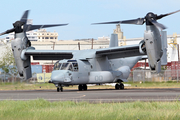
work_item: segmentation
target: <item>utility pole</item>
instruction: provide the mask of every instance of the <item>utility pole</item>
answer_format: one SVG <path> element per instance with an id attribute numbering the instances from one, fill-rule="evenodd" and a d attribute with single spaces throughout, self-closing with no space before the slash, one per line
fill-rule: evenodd
<path id="1" fill-rule="evenodd" d="M 92 40 L 92 44 L 91 49 L 93 49 L 93 37 Z"/>
<path id="2" fill-rule="evenodd" d="M 78 47 L 80 51 L 80 42 L 78 42 Z"/>
<path id="3" fill-rule="evenodd" d="M 53 49 L 54 51 L 55 43 L 54 41 L 53 41 L 49 41 L 53 43 Z M 52 66 L 53 64 L 53 59 L 52 61 Z"/>
<path id="4" fill-rule="evenodd" d="M 178 62 L 180 60 L 179 55 L 179 44 L 177 44 L 177 48 L 178 56 Z"/>

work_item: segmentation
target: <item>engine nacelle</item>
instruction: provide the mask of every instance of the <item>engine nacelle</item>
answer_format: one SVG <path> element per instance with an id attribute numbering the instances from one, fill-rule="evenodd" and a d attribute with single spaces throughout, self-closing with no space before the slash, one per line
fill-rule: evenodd
<path id="1" fill-rule="evenodd" d="M 15 35 L 15 39 L 11 42 L 12 49 L 16 64 L 19 74 L 22 78 L 23 76 L 25 80 L 31 78 L 32 76 L 31 70 L 31 66 L 30 62 L 31 63 L 29 55 L 28 57 L 23 57 L 26 59 L 22 59 L 22 55 L 21 55 L 23 50 L 25 50 L 27 48 L 28 38 L 23 36 L 25 36 L 25 33 L 18 33 Z"/>
<path id="2" fill-rule="evenodd" d="M 122 75 L 118 76 L 118 79 L 122 80 L 123 82 L 127 82 L 127 78 L 128 78 L 131 71 L 129 67 L 130 66 L 123 66 L 121 67 L 117 70 L 121 72 L 121 74 Z"/>
<path id="3" fill-rule="evenodd" d="M 151 69 L 151 70 L 155 70 L 158 74 L 161 70 L 161 65 L 166 65 L 167 63 L 167 32 L 165 31 L 161 31 L 159 34 L 159 31 L 155 30 L 157 31 L 152 32 L 149 30 L 150 31 L 145 31 L 144 36 L 144 40 L 142 40 L 139 44 L 139 52 L 142 54 L 147 54 L 148 58 L 149 65 Z M 161 32 L 161 36 L 160 34 Z"/>
<path id="4" fill-rule="evenodd" d="M 148 62 L 151 69 L 152 70 L 156 71 L 158 74 L 161 70 L 161 57 L 163 53 L 161 40 L 161 36 L 158 29 L 154 26 L 147 26 L 147 31 L 145 31 L 144 35 L 144 39 L 146 50 L 146 51 L 148 58 Z"/>

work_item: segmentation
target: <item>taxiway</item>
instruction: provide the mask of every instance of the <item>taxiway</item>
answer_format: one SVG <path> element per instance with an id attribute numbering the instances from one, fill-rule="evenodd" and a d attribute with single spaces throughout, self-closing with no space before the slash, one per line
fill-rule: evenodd
<path id="1" fill-rule="evenodd" d="M 175 101 L 180 100 L 180 88 L 169 88 L 167 89 L 126 89 L 122 90 L 106 89 L 89 89 L 86 91 L 68 90 L 64 90 L 64 92 L 56 92 L 56 90 L 26 90 L 6 91 L 0 91 L 0 100 L 34 100 L 40 98 L 42 98 L 49 101 L 85 101 L 97 103 L 98 102 L 123 102 L 142 101 Z"/>

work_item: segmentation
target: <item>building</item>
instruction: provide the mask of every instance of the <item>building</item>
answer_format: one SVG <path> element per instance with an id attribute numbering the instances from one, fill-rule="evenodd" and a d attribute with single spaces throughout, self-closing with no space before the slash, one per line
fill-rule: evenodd
<path id="1" fill-rule="evenodd" d="M 118 35 L 118 40 L 121 39 L 123 39 L 123 32 L 121 31 L 120 24 L 117 24 L 116 26 L 116 30 L 115 28 L 113 33 Z"/>
<path id="2" fill-rule="evenodd" d="M 38 35 L 38 33 L 34 31 L 28 31 L 26 34 L 29 40 L 32 41 L 38 41 L 37 33 Z"/>
<path id="3" fill-rule="evenodd" d="M 37 31 L 30 31 L 26 32 L 26 34 L 29 40 L 31 41 L 35 41 L 46 42 L 51 41 L 55 42 L 58 41 L 58 33 L 56 32 L 49 32 L 45 30 L 47 29 L 41 29 Z M 6 43 L 14 39 L 14 33 L 12 33 L 8 34 L 8 35 L 5 39 L 4 41 L 6 41 Z"/>
<path id="4" fill-rule="evenodd" d="M 56 42 L 58 41 L 58 33 L 56 32 L 49 32 L 45 30 L 47 29 L 41 29 L 37 31 L 37 33 L 38 41 L 43 42 L 47 42 L 51 41 Z"/>

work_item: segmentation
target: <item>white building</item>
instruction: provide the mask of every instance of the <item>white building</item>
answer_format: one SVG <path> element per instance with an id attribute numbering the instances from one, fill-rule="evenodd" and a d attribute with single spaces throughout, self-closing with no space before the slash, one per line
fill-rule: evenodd
<path id="1" fill-rule="evenodd" d="M 49 32 L 44 29 L 41 29 L 37 31 L 30 31 L 26 32 L 26 34 L 29 40 L 32 41 L 38 41 L 43 42 L 54 41 L 54 42 L 58 41 L 58 33 L 56 32 Z M 6 43 L 7 43 L 12 40 L 14 39 L 14 33 L 9 33 L 11 34 L 8 34 L 4 41 Z"/>

